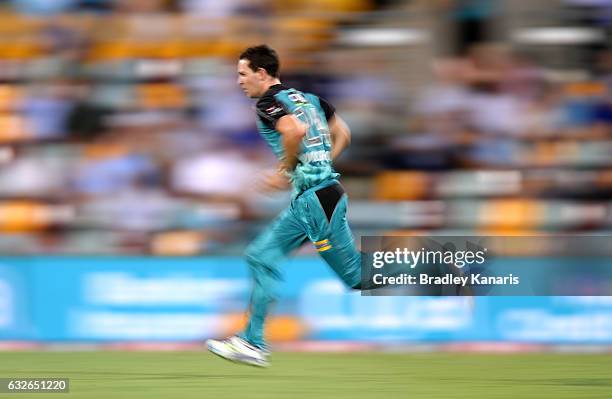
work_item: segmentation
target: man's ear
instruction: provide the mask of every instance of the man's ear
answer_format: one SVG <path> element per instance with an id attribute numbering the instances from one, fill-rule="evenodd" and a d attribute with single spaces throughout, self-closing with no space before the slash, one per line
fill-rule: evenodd
<path id="1" fill-rule="evenodd" d="M 262 80 L 264 80 L 266 76 L 267 72 L 265 69 L 260 67 L 257 71 L 256 74 L 257 74 L 259 79 Z"/>

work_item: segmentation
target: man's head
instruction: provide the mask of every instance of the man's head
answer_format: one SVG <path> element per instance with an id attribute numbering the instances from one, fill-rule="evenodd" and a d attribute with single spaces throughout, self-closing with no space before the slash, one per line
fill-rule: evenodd
<path id="1" fill-rule="evenodd" d="M 265 45 L 261 45 L 253 47 L 249 47 L 240 55 L 238 65 L 238 83 L 247 96 L 253 98 L 261 97 L 268 89 L 271 85 L 279 83 L 279 60 L 276 51 Z"/>

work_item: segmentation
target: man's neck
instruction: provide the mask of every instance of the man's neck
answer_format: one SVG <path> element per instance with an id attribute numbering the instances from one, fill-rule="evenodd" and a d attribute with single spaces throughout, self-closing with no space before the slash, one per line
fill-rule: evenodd
<path id="1" fill-rule="evenodd" d="M 280 80 L 276 78 L 277 79 L 270 80 L 270 81 L 266 83 L 265 90 L 266 93 L 270 88 L 271 87 L 275 85 L 281 84 Z"/>

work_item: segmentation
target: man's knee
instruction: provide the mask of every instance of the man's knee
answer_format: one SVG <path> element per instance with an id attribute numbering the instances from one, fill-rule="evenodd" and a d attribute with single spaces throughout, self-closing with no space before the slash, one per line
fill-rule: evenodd
<path id="1" fill-rule="evenodd" d="M 262 274 L 269 275 L 275 278 L 280 278 L 279 272 L 277 269 L 280 260 L 274 253 L 274 251 L 269 251 L 262 250 L 256 246 L 250 245 L 245 251 L 245 259 L 253 273 L 260 275 Z"/>
<path id="2" fill-rule="evenodd" d="M 344 247 L 340 248 L 333 248 L 329 251 L 323 252 L 322 257 L 342 281 L 347 288 L 352 289 L 359 289 L 361 278 L 361 255 L 358 251 L 353 251 L 351 247 Z"/>
<path id="3" fill-rule="evenodd" d="M 256 263 L 258 259 L 260 251 L 258 250 L 257 249 L 255 245 L 251 244 L 245 249 L 244 256 L 246 260 L 249 264 L 254 263 Z"/>
<path id="4" fill-rule="evenodd" d="M 248 247 L 244 255 L 248 265 L 251 269 L 256 270 L 260 270 L 266 267 L 268 267 L 267 262 L 264 255 L 262 251 L 260 251 L 253 247 Z"/>

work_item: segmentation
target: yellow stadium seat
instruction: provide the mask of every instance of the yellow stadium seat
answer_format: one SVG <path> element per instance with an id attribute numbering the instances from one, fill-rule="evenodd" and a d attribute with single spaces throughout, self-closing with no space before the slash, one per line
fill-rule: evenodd
<path id="1" fill-rule="evenodd" d="M 7 201 L 0 203 L 0 231 L 8 232 L 21 231 L 32 231 L 41 230 L 49 226 L 51 220 L 49 214 L 47 205 L 29 201 Z"/>
<path id="2" fill-rule="evenodd" d="M 183 88 L 175 84 L 167 83 L 155 83 L 153 84 L 142 84 L 137 87 L 137 101 L 139 105 L 145 108 L 175 108 L 184 107 L 187 103 L 187 97 Z"/>
<path id="3" fill-rule="evenodd" d="M 386 171 L 376 176 L 374 185 L 375 199 L 380 200 L 386 200 L 393 201 L 422 199 L 428 195 L 430 183 L 430 179 L 427 173 L 406 171 Z"/>
<path id="4" fill-rule="evenodd" d="M 4 114 L 0 114 L 0 143 L 8 142 L 23 141 L 31 138 L 31 133 L 28 127 L 28 123 L 25 118 L 18 114 L 2 113 Z"/>
<path id="5" fill-rule="evenodd" d="M 478 213 L 478 223 L 481 227 L 498 229 L 498 231 L 509 231 L 515 229 L 533 229 L 538 227 L 546 212 L 545 205 L 538 201 L 523 199 L 503 199 L 499 200 L 490 200 L 483 204 Z"/>
<path id="6" fill-rule="evenodd" d="M 12 110 L 22 101 L 23 95 L 21 87 L 14 85 L 0 85 L 0 112 L 4 112 Z"/>

